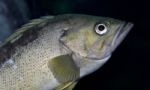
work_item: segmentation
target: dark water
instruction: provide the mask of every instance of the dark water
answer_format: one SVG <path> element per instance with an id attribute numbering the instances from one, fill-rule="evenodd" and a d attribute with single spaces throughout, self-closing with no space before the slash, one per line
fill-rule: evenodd
<path id="1" fill-rule="evenodd" d="M 25 2 L 23 1 L 25 0 L 0 0 L 0 41 L 2 41 L 8 37 L 13 31 L 15 31 L 16 28 L 21 25 L 28 21 L 29 18 L 28 13 L 27 7 Z"/>
<path id="2" fill-rule="evenodd" d="M 149 16 L 150 9 L 148 1 L 144 0 L 139 0 L 141 1 L 135 0 L 82 0 L 25 0 L 29 9 L 29 13 L 31 18 L 37 18 L 41 16 L 48 15 L 54 15 L 68 13 L 78 13 L 94 15 L 101 16 L 105 16 L 124 20 L 133 22 L 135 25 L 131 32 L 130 33 L 124 41 L 117 49 L 107 64 L 106 64 L 100 69 L 94 73 L 85 77 L 85 78 L 81 79 L 74 90 L 150 90 L 150 57 L 149 59 L 150 53 L 150 40 L 149 38 L 150 32 L 149 28 L 150 24 L 150 14 Z"/>

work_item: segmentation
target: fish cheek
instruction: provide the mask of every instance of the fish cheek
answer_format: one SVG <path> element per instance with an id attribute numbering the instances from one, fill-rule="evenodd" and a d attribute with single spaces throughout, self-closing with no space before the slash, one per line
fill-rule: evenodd
<path id="1" fill-rule="evenodd" d="M 86 36 L 85 42 L 86 48 L 89 49 L 93 46 L 93 45 L 99 38 L 99 36 L 95 34 L 96 33 L 91 30 L 89 30 L 85 32 L 85 38 Z"/>

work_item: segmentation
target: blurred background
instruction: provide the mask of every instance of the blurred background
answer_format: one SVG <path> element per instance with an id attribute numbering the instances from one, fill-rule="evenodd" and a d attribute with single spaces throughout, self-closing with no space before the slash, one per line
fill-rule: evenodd
<path id="1" fill-rule="evenodd" d="M 129 21 L 134 23 L 136 25 L 134 27 L 122 44 L 119 46 L 112 56 L 108 63 L 107 63 L 100 69 L 92 74 L 85 77 L 81 79 L 77 85 L 74 90 L 150 90 L 150 57 L 149 59 L 150 51 L 150 40 L 148 36 L 150 35 L 150 17 L 149 13 L 150 11 L 149 2 L 145 0 L 0 0 L 0 41 L 4 40 L 12 33 L 23 24 L 28 22 L 31 19 L 38 18 L 42 16 L 49 15 L 55 15 L 67 13 L 77 13 L 94 15 L 99 16 L 105 16 L 123 20 Z"/>

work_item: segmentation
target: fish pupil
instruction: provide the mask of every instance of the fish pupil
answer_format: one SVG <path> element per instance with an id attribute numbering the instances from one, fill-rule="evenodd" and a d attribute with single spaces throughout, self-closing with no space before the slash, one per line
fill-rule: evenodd
<path id="1" fill-rule="evenodd" d="M 103 31 L 105 28 L 105 26 L 103 25 L 99 25 L 98 28 L 99 31 Z"/>

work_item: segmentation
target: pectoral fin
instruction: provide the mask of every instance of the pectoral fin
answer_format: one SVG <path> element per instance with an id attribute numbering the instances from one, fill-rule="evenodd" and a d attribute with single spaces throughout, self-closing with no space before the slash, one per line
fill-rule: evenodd
<path id="1" fill-rule="evenodd" d="M 48 66 L 52 72 L 54 76 L 57 80 L 58 82 L 64 84 L 69 82 L 73 82 L 79 78 L 79 69 L 74 62 L 71 55 L 61 55 L 63 56 L 59 56 L 54 58 L 48 62 Z"/>
<path id="2" fill-rule="evenodd" d="M 64 83 L 57 87 L 55 90 L 73 90 L 73 89 L 77 83 L 78 82 L 67 82 L 69 83 Z"/>

